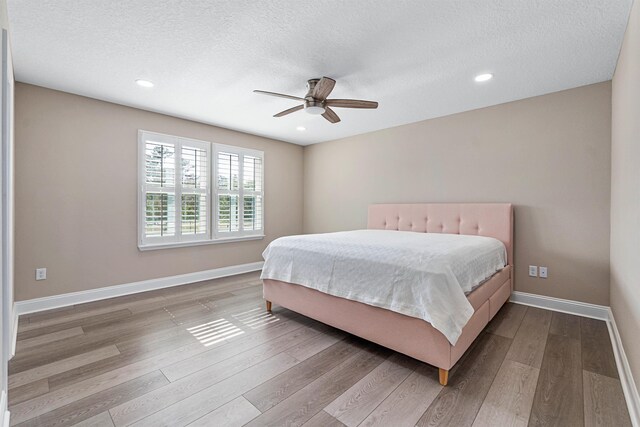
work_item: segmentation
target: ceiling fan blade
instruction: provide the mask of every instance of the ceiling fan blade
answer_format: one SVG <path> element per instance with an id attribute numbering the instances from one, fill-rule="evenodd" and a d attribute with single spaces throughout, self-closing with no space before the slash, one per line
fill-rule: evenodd
<path id="1" fill-rule="evenodd" d="M 255 90 L 252 92 L 264 95 L 272 96 L 290 99 L 302 101 L 304 101 L 304 98 L 283 94 L 265 91 L 259 90 Z"/>
<path id="2" fill-rule="evenodd" d="M 300 105 L 293 107 L 278 113 L 273 116 L 274 117 L 281 117 L 292 113 L 300 110 L 304 108 L 304 105 Z"/>
<path id="3" fill-rule="evenodd" d="M 325 107 L 325 111 L 322 115 L 325 119 L 332 123 L 337 123 L 341 121 L 341 120 L 337 114 L 330 108 L 329 107 Z"/>
<path id="4" fill-rule="evenodd" d="M 349 99 L 329 99 L 324 103 L 328 106 L 342 108 L 357 108 L 374 109 L 378 107 L 378 102 L 370 101 L 359 100 Z"/>
<path id="5" fill-rule="evenodd" d="M 312 93 L 312 97 L 318 100 L 325 100 L 329 95 L 333 89 L 336 83 L 336 81 L 330 78 L 326 77 L 322 77 L 316 84 Z"/>

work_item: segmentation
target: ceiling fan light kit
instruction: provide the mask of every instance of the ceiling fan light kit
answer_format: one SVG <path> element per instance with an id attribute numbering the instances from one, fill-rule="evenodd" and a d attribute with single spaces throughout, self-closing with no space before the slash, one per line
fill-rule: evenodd
<path id="1" fill-rule="evenodd" d="M 327 99 L 337 82 L 329 77 L 323 77 L 320 79 L 310 79 L 307 83 L 307 92 L 304 98 L 278 93 L 259 90 L 254 90 L 255 93 L 272 96 L 285 98 L 304 102 L 302 104 L 285 110 L 274 115 L 274 117 L 281 117 L 303 109 L 309 114 L 314 115 L 322 115 L 325 119 L 331 123 L 336 123 L 340 122 L 340 117 L 329 107 L 346 108 L 351 108 L 374 109 L 378 107 L 378 103 L 373 101 L 369 101 L 349 99 Z"/>

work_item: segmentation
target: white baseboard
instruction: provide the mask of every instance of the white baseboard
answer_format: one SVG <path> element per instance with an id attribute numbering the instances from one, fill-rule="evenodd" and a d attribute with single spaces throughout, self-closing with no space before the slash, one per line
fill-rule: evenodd
<path id="1" fill-rule="evenodd" d="M 10 359 L 14 357 L 16 352 L 17 338 L 18 330 L 19 316 L 17 307 L 14 301 L 12 308 L 12 317 L 13 321 L 12 326 L 12 340 L 11 344 L 12 344 L 11 350 L 9 358 Z"/>
<path id="2" fill-rule="evenodd" d="M 633 427 L 640 427 L 640 397 L 631 370 L 614 317 L 613 312 L 609 308 L 609 320 L 607 323 L 620 379 L 628 409 Z"/>
<path id="3" fill-rule="evenodd" d="M 570 300 L 562 299 L 517 291 L 513 291 L 509 301 L 520 304 L 530 306 L 586 317 L 607 321 L 609 318 L 609 307 Z"/>
<path id="4" fill-rule="evenodd" d="M 10 414 L 8 408 L 7 394 L 3 389 L 0 393 L 0 427 L 9 427 L 10 423 L 9 424 Z"/>
<path id="5" fill-rule="evenodd" d="M 640 427 L 640 399 L 636 385 L 634 381 L 627 357 L 626 356 L 613 314 L 610 307 L 597 305 L 527 293 L 514 291 L 511 296 L 510 301 L 516 303 L 575 315 L 597 319 L 606 321 L 613 349 L 619 376 L 632 424 L 635 427 Z"/>
<path id="6" fill-rule="evenodd" d="M 179 275 L 147 280 L 77 292 L 16 302 L 16 313 L 19 315 L 37 312 L 100 300 L 181 285 L 256 271 L 262 268 L 263 262 L 250 263 Z"/>

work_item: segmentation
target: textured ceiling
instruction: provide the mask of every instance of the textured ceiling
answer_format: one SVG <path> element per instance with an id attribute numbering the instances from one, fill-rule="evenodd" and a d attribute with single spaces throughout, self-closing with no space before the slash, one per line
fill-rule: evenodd
<path id="1" fill-rule="evenodd" d="M 327 0 L 221 1 L 201 0 L 8 0 L 16 78 L 20 81 L 306 145 L 607 80 L 613 75 L 632 0 L 501 0 L 467 1 Z M 336 109 L 343 122 L 333 125 L 320 117 L 298 112 L 279 119 L 271 115 L 297 104 L 293 101 L 256 95 L 253 88 L 304 96 L 306 79 L 325 75 L 337 80 L 333 98 L 358 98 L 380 101 L 379 110 Z M 495 79 L 482 84 L 473 82 L 474 75 L 485 72 L 495 73 Z M 155 82 L 154 89 L 142 89 L 133 82 L 140 77 Z M 306 132 L 297 131 L 296 126 L 306 126 Z"/>

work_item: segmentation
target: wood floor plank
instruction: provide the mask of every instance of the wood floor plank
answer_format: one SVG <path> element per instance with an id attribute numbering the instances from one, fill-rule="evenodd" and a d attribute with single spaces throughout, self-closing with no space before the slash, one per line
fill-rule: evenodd
<path id="1" fill-rule="evenodd" d="M 201 321 L 209 319 L 216 320 L 221 314 L 228 315 L 250 306 L 256 306 L 256 301 L 245 301 L 242 306 L 227 307 L 206 317 L 193 320 L 193 322 L 178 327 L 166 313 L 162 315 L 153 314 L 151 321 L 145 321 L 142 317 L 138 317 L 136 323 L 125 328 L 121 324 L 116 328 L 103 328 L 98 331 L 93 330 L 84 335 L 70 338 L 45 345 L 17 355 L 10 363 L 10 373 L 16 373 L 40 365 L 66 358 L 92 350 L 98 347 L 110 345 L 133 339 L 142 339 L 150 334 L 154 335 L 161 334 L 175 334 L 175 330 L 184 333 L 184 328 L 199 325 Z M 264 310 L 262 300 L 259 305 Z"/>
<path id="2" fill-rule="evenodd" d="M 164 308 L 141 313 L 136 313 L 124 319 L 114 319 L 110 321 L 90 326 L 83 328 L 87 334 L 98 334 L 102 332 L 113 334 L 127 333 L 127 331 L 151 328 L 166 327 L 170 328 L 176 326 L 171 320 L 171 314 Z"/>
<path id="3" fill-rule="evenodd" d="M 242 337 L 238 337 L 229 345 L 217 347 L 190 358 L 164 368 L 162 370 L 166 377 L 172 382 L 192 374 L 208 367 L 225 359 L 249 350 L 297 330 L 304 327 L 304 326 L 296 322 L 284 322 L 270 328 Z"/>
<path id="4" fill-rule="evenodd" d="M 193 301 L 188 300 L 172 307 L 167 304 L 157 309 L 167 309 L 172 315 L 173 321 L 178 325 L 180 325 L 201 319 L 205 319 L 223 311 L 230 313 L 240 310 L 249 303 L 255 305 L 259 302 L 257 297 L 249 296 L 237 296 L 230 294 L 218 295 L 208 296 L 199 300 L 199 306 L 195 309 L 189 307 L 189 303 L 193 304 Z M 141 314 L 149 311 L 141 311 Z M 265 307 L 260 303 L 262 309 Z"/>
<path id="5" fill-rule="evenodd" d="M 124 318 L 130 316 L 132 313 L 128 310 L 124 309 L 124 310 L 111 311 L 98 315 L 91 315 L 74 320 L 63 322 L 57 322 L 54 324 L 48 326 L 38 327 L 33 327 L 28 330 L 18 332 L 17 339 L 22 340 L 34 337 L 77 327 L 85 327 L 110 321 L 117 318 Z"/>
<path id="6" fill-rule="evenodd" d="M 9 376 L 8 383 L 10 389 L 17 387 L 61 373 L 66 371 L 120 354 L 116 346 L 112 345 L 94 350 L 90 352 L 85 353 L 55 362 L 33 368 L 33 369 Z"/>
<path id="7" fill-rule="evenodd" d="M 264 307 L 261 300 L 259 306 L 257 301 L 245 301 L 243 305 L 232 308 L 227 307 L 212 312 L 204 318 L 200 317 L 192 322 L 189 322 L 166 329 L 157 331 L 147 331 L 123 339 L 119 339 L 117 345 L 119 349 L 122 353 L 132 353 L 150 351 L 154 351 L 160 345 L 165 345 L 162 341 L 168 340 L 170 341 L 175 340 L 177 336 L 188 337 L 196 339 L 195 335 L 190 333 L 191 330 L 196 330 L 213 322 L 219 321 L 222 319 L 229 321 L 245 331 L 244 337 L 256 331 L 250 328 L 244 328 L 241 324 L 235 323 L 229 315 L 239 309 L 241 310 L 258 307 L 264 311 Z M 289 312 L 282 314 L 277 314 L 281 322 L 302 317 Z"/>
<path id="8" fill-rule="evenodd" d="M 581 323 L 582 365 L 585 370 L 614 378 L 619 378 L 610 338 L 607 326 L 604 321 L 587 318 L 581 318 Z"/>
<path id="9" fill-rule="evenodd" d="M 631 422 L 621 385 L 619 380 L 587 371 L 583 371 L 584 407 L 584 415 L 585 427 L 607 427 L 611 426 L 624 427 L 631 427 Z"/>
<path id="10" fill-rule="evenodd" d="M 513 342 L 506 357 L 507 359 L 529 365 L 536 368 L 541 366 L 549 328 L 551 322 L 552 312 L 534 307 L 528 307 L 526 313 L 518 330 L 513 340 Z"/>
<path id="11" fill-rule="evenodd" d="M 477 339 L 476 344 L 461 362 L 454 374 L 450 377 L 448 386 L 443 388 L 416 425 L 421 426 L 471 426 L 507 353 L 512 340 L 498 335 L 483 333 Z"/>
<path id="12" fill-rule="evenodd" d="M 133 424 L 138 427 L 143 426 L 155 427 L 159 426 L 176 427 L 187 425 L 225 404 L 235 399 L 254 387 L 294 366 L 299 362 L 285 353 L 281 353 L 193 395 L 161 410 Z"/>
<path id="13" fill-rule="evenodd" d="M 37 364 L 48 363 L 54 360 L 73 356 L 68 352 L 78 350 L 88 350 L 80 348 L 82 345 L 91 346 L 91 344 L 103 346 L 120 342 L 129 339 L 133 339 L 146 334 L 160 334 L 164 331 L 176 328 L 176 324 L 168 313 L 160 309 L 139 314 L 120 321 L 102 323 L 96 326 L 89 326 L 85 332 L 87 336 L 75 340 L 71 339 L 62 341 L 57 345 L 45 346 L 34 351 L 26 353 L 22 352 L 12 362 L 11 368 L 13 373 L 28 369 Z M 246 299 L 234 304 L 227 304 L 222 309 L 217 308 L 210 314 L 197 316 L 193 322 L 223 313 L 230 314 L 245 307 L 249 304 L 264 307 L 262 299 L 246 300 Z M 189 327 L 188 321 L 179 326 Z"/>
<path id="14" fill-rule="evenodd" d="M 34 347 L 38 347 L 48 343 L 63 340 L 67 338 L 85 334 L 82 327 L 75 327 L 73 328 L 67 329 L 59 331 L 22 340 L 17 341 L 16 346 L 16 350 L 25 350 Z"/>
<path id="15" fill-rule="evenodd" d="M 337 331 L 332 331 L 330 332 L 322 333 L 315 337 L 287 350 L 287 353 L 300 361 L 303 361 L 344 339 L 348 334 Z"/>
<path id="16" fill-rule="evenodd" d="M 43 317 L 36 320 L 32 320 L 19 329 L 19 334 L 26 334 L 34 330 L 46 330 L 50 328 L 58 328 L 62 326 L 69 325 L 75 326 L 94 319 L 98 322 L 112 318 L 115 316 L 127 316 L 133 314 L 128 309 L 116 306 L 106 306 L 100 309 L 92 310 L 77 308 L 83 306 L 75 306 L 75 310 L 66 312 L 63 314 L 44 312 Z"/>
<path id="17" fill-rule="evenodd" d="M 49 385 L 48 380 L 46 378 L 15 387 L 9 390 L 8 401 L 9 407 L 45 394 L 49 392 Z"/>
<path id="18" fill-rule="evenodd" d="M 56 390 L 40 397 L 16 405 L 11 408 L 12 418 L 17 423 L 25 421 L 78 400 L 136 378 L 204 351 L 205 347 L 198 343 L 194 344 L 131 364 Z"/>
<path id="19" fill-rule="evenodd" d="M 400 427 L 413 427 L 443 388 L 438 381 L 438 369 L 426 364 L 422 364 L 376 408 L 367 417 L 359 426 L 366 427 L 385 427 L 389 426 Z"/>
<path id="20" fill-rule="evenodd" d="M 122 346 L 119 342 L 117 345 L 121 352 L 120 356 L 107 359 L 77 368 L 49 378 L 50 388 L 54 390 L 70 385 L 124 366 L 180 348 L 198 342 L 189 333 L 181 328 L 175 328 L 173 334 L 163 335 L 164 339 L 158 341 L 155 337 L 150 340 L 147 335 L 141 336 L 139 340 L 141 345 L 137 346 L 132 345 Z M 282 323 L 269 325 L 256 330 L 251 330 L 240 336 L 227 336 L 223 341 L 202 348 L 206 352 L 215 352 L 222 347 L 230 344 L 235 345 L 238 341 L 255 339 L 256 345 L 263 344 L 267 341 L 265 337 L 276 337 L 281 335 L 282 329 L 278 330 L 280 328 L 287 329 L 287 332 L 305 325 L 297 320 L 301 316 L 293 316 L 289 315 L 283 316 L 278 315 L 283 319 Z M 201 368 L 194 362 L 194 368 Z"/>
<path id="21" fill-rule="evenodd" d="M 153 331 L 149 331 L 134 335 L 117 339 L 115 344 L 122 354 L 129 354 L 152 353 L 156 351 L 158 347 L 164 347 L 178 341 L 185 342 L 194 342 L 195 338 L 184 328 L 176 327 Z"/>
<path id="22" fill-rule="evenodd" d="M 156 329 L 171 328 L 176 328 L 175 324 L 169 319 L 165 319 L 163 325 L 158 323 L 154 324 L 141 324 L 127 331 L 109 330 L 88 334 L 79 335 L 46 344 L 32 348 L 27 352 L 18 353 L 15 358 L 10 361 L 10 374 L 14 374 L 20 372 L 31 369 L 34 367 L 64 359 L 77 355 L 88 352 L 97 348 L 116 344 L 121 340 L 143 335 L 147 331 Z"/>
<path id="23" fill-rule="evenodd" d="M 527 306 L 507 302 L 499 311 L 487 326 L 486 331 L 498 335 L 508 338 L 513 339 L 524 317 L 527 310 Z"/>
<path id="24" fill-rule="evenodd" d="M 33 313 L 28 313 L 20 315 L 20 319 L 26 320 L 26 322 L 20 322 L 20 327 L 26 327 L 29 325 L 37 325 L 44 321 L 51 319 L 55 322 L 63 320 L 68 316 L 76 313 L 76 305 L 70 305 L 72 306 L 61 307 Z M 21 332 L 21 329 L 18 330 Z"/>
<path id="25" fill-rule="evenodd" d="M 279 403 L 338 365 L 348 358 L 362 351 L 361 346 L 356 344 L 357 340 L 351 338 L 337 343 L 332 346 L 305 360 L 295 367 L 256 387 L 243 396 L 262 412 L 266 411 Z"/>
<path id="26" fill-rule="evenodd" d="M 579 340 L 581 339 L 580 317 L 578 316 L 557 312 L 553 312 L 549 333 Z"/>
<path id="27" fill-rule="evenodd" d="M 318 333 L 309 328 L 303 327 L 268 342 L 236 355 L 224 355 L 222 361 L 171 383 L 167 386 L 113 408 L 110 412 L 116 426 L 129 425 L 173 404 L 189 397 L 282 352 L 289 346 L 305 340 Z"/>
<path id="28" fill-rule="evenodd" d="M 49 384 L 51 391 L 55 391 L 71 387 L 75 384 L 83 382 L 115 370 L 128 366 L 169 351 L 176 350 L 173 348 L 159 350 L 157 354 L 131 355 L 120 354 L 103 359 L 62 372 L 49 377 Z"/>
<path id="29" fill-rule="evenodd" d="M 540 369 L 505 359 L 473 423 L 473 427 L 483 427 L 492 425 L 501 426 L 519 426 L 526 427 L 528 423 Z"/>
<path id="30" fill-rule="evenodd" d="M 235 306 L 241 306 L 251 301 L 255 302 L 256 298 L 251 296 L 237 296 L 227 292 L 221 292 L 217 289 L 209 289 L 196 296 L 191 296 L 187 293 L 168 299 L 166 298 L 158 300 L 152 303 L 139 302 L 140 309 L 135 310 L 132 306 L 127 306 L 134 314 L 128 319 L 115 320 L 109 323 L 97 325 L 95 329 L 106 328 L 127 328 L 130 324 L 141 321 L 146 321 L 153 317 L 172 319 L 180 324 L 184 323 L 184 318 L 195 317 L 193 318 L 203 317 L 214 313 L 218 313 L 222 310 L 231 310 Z M 86 328 L 86 333 L 94 329 L 94 328 Z"/>
<path id="31" fill-rule="evenodd" d="M 174 339 L 159 343 L 154 347 L 139 351 L 125 353 L 120 350 L 120 354 L 79 366 L 69 370 L 49 376 L 51 390 L 56 390 L 130 364 L 190 345 L 197 344 L 195 339 L 189 337 L 185 340 L 183 334 L 180 338 L 174 333 Z M 57 348 L 52 351 L 51 361 L 61 361 L 73 357 L 79 356 L 100 347 L 118 346 L 119 338 L 125 338 L 116 336 L 105 339 L 94 340 L 90 337 L 74 344 L 70 343 L 71 348 Z M 15 370 L 21 372 L 26 368 L 39 365 L 36 360 L 19 364 L 19 369 L 14 367 L 14 361 L 9 362 L 13 375 Z M 48 363 L 45 356 L 39 357 L 40 365 Z M 138 335 L 141 341 L 145 341 L 145 335 Z"/>
<path id="32" fill-rule="evenodd" d="M 378 366 L 390 355 L 390 351 L 378 346 L 367 345 L 361 352 L 355 354 L 319 378 L 248 423 L 246 427 L 266 426 L 264 425 L 277 426 L 285 425 L 292 426 L 300 426 L 307 422 L 327 405 Z"/>
<path id="33" fill-rule="evenodd" d="M 314 416 L 310 420 L 303 424 L 303 427 L 346 427 L 345 425 L 324 411 L 320 411 Z"/>
<path id="34" fill-rule="evenodd" d="M 230 291 L 232 294 L 237 295 L 252 295 L 261 297 L 264 295 L 263 294 L 262 284 L 260 280 L 257 286 L 241 288 Z"/>
<path id="35" fill-rule="evenodd" d="M 544 358 L 540 371 L 529 422 L 529 426 L 556 426 L 561 427 L 582 426 L 584 422 L 582 373 L 581 362 L 581 348 L 580 341 L 553 334 L 549 334 L 545 351 Z"/>
<path id="36" fill-rule="evenodd" d="M 74 427 L 115 427 L 108 412 L 104 412 L 88 419 L 80 422 L 74 425 Z"/>
<path id="37" fill-rule="evenodd" d="M 74 425 L 74 427 L 115 427 L 108 412 L 106 411 L 101 413 L 86 420 L 80 422 Z"/>
<path id="38" fill-rule="evenodd" d="M 241 396 L 237 398 L 188 425 L 191 427 L 209 427 L 213 426 L 240 427 L 261 414 L 261 412 L 245 399 Z"/>
<path id="39" fill-rule="evenodd" d="M 323 409 L 348 427 L 356 427 L 405 380 L 419 365 L 418 361 L 395 352 L 386 360 Z"/>
<path id="40" fill-rule="evenodd" d="M 53 427 L 59 427 L 70 426 L 100 414 L 119 404 L 168 384 L 168 380 L 157 370 L 132 380 L 118 385 L 114 387 L 91 395 L 67 405 L 61 407 L 20 424 L 20 427 L 42 426 Z"/>
<path id="41" fill-rule="evenodd" d="M 161 309 L 165 311 L 176 324 L 181 324 L 184 318 L 189 318 L 195 316 L 205 316 L 214 312 L 213 304 L 209 305 L 211 300 L 208 298 L 204 299 L 189 300 L 177 303 L 169 304 L 164 305 Z M 235 298 L 231 293 L 225 293 L 217 297 L 224 299 L 227 297 Z M 136 313 L 140 314 L 147 313 L 146 312 Z"/>
<path id="42" fill-rule="evenodd" d="M 240 295 L 232 294 L 234 298 L 230 298 L 229 294 L 235 291 L 248 288 L 254 289 L 262 287 L 254 282 L 235 281 L 222 284 L 205 284 L 192 288 L 191 284 L 185 290 L 173 291 L 167 291 L 164 297 L 165 304 L 178 303 L 193 300 L 201 300 L 208 301 L 210 307 L 215 308 L 220 305 L 228 303 L 228 300 L 239 301 L 249 299 L 244 295 Z M 147 311 L 151 308 L 158 308 L 163 305 L 157 301 L 154 305 L 141 305 L 138 307 L 133 307 L 129 306 L 132 311 L 136 312 Z M 251 298 L 251 294 L 247 297 Z"/>

